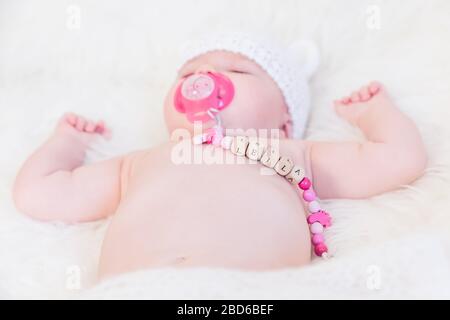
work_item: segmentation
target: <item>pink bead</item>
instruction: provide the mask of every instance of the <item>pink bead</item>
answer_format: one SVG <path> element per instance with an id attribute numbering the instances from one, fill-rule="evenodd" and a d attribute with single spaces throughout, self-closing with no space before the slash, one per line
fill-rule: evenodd
<path id="1" fill-rule="evenodd" d="M 316 199 L 316 195 L 314 191 L 312 190 L 306 190 L 305 192 L 304 190 L 303 196 L 304 200 L 308 202 L 311 202 L 315 200 Z"/>
<path id="2" fill-rule="evenodd" d="M 309 189 L 310 189 L 311 185 L 311 182 L 306 176 L 298 185 L 300 188 L 301 189 L 305 191 Z"/>
<path id="3" fill-rule="evenodd" d="M 204 135 L 206 136 L 204 143 L 209 144 L 221 145 L 220 144 L 220 143 L 223 138 L 223 133 L 222 129 L 217 127 L 207 129 Z"/>
<path id="4" fill-rule="evenodd" d="M 319 234 L 321 233 L 317 234 L 314 234 L 312 238 L 312 243 L 315 245 L 317 245 L 321 243 L 324 243 L 324 238 L 323 234 Z"/>
<path id="5" fill-rule="evenodd" d="M 221 143 L 223 139 L 223 135 L 219 133 L 215 135 L 214 135 L 212 139 L 212 144 L 215 146 L 221 146 Z"/>
<path id="6" fill-rule="evenodd" d="M 308 208 L 310 212 L 311 213 L 315 213 L 320 211 L 321 209 L 321 208 L 318 202 L 317 201 L 313 201 L 309 203 Z"/>
<path id="7" fill-rule="evenodd" d="M 314 247 L 314 251 L 317 256 L 321 257 L 324 253 L 328 252 L 328 248 L 327 247 L 324 243 L 321 243 L 319 244 Z"/>
<path id="8" fill-rule="evenodd" d="M 323 227 L 327 227 L 326 228 L 331 226 L 331 219 L 330 215 L 326 212 L 322 210 L 319 210 L 321 211 L 309 215 L 307 218 L 307 222 L 310 224 L 316 223 L 316 222 L 320 223 Z"/>

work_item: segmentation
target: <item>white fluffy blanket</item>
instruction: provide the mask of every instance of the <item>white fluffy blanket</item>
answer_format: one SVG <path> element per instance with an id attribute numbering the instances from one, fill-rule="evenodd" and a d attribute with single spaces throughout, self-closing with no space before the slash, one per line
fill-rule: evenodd
<path id="1" fill-rule="evenodd" d="M 0 5 L 0 188 L 0 298 L 246 298 L 449 298 L 450 278 L 450 199 L 450 63 L 450 3 L 444 0 L 426 1 L 326 1 L 286 0 L 174 1 L 51 0 L 31 1 L 1 0 Z M 327 235 L 334 257 L 330 262 L 315 261 L 310 267 L 262 273 L 214 269 L 172 270 L 164 269 L 130 274 L 95 286 L 97 261 L 106 222 L 74 226 L 38 223 L 21 215 L 14 209 L 10 195 L 13 179 L 22 161 L 49 133 L 58 117 L 68 109 L 95 118 L 103 118 L 114 128 L 115 138 L 111 143 L 94 146 L 90 157 L 92 161 L 137 148 L 150 146 L 167 138 L 164 130 L 161 107 L 165 92 L 174 76 L 178 43 L 207 29 L 213 32 L 228 27 L 257 30 L 274 34 L 286 42 L 299 37 L 307 37 L 317 42 L 322 56 L 320 69 L 312 81 L 313 111 L 307 138 L 326 140 L 360 139 L 360 133 L 342 122 L 333 112 L 330 101 L 373 79 L 384 81 L 401 109 L 415 120 L 422 133 L 429 152 L 429 167 L 424 177 L 412 185 L 391 193 L 361 201 L 336 200 L 327 202 L 326 207 L 333 214 L 335 225 Z"/>

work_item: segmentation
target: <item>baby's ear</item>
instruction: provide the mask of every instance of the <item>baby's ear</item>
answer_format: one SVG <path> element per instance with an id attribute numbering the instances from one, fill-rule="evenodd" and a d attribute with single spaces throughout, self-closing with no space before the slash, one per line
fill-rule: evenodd
<path id="1" fill-rule="evenodd" d="M 293 131 L 292 118 L 288 111 L 284 115 L 283 123 L 281 129 L 281 130 L 284 134 L 284 138 L 288 138 L 289 139 L 293 138 Z"/>
<path id="2" fill-rule="evenodd" d="M 301 66 L 307 78 L 310 79 L 319 67 L 320 61 L 320 55 L 319 50 L 317 46 L 314 42 L 310 40 L 305 40 L 303 39 L 294 41 L 289 47 L 289 54 L 291 58 L 296 63 Z"/>

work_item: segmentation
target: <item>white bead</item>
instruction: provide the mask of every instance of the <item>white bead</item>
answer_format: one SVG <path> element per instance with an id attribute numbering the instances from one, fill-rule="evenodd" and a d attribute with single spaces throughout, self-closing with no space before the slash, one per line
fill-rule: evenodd
<path id="1" fill-rule="evenodd" d="M 248 137 L 242 136 L 238 136 L 234 137 L 231 147 L 231 152 L 236 155 L 239 156 L 245 156 L 249 141 Z"/>
<path id="2" fill-rule="evenodd" d="M 192 140 L 193 140 L 193 144 L 196 145 L 200 145 L 204 143 L 204 139 L 205 139 L 204 135 L 196 135 L 198 136 L 194 136 Z"/>
<path id="3" fill-rule="evenodd" d="M 264 145 L 258 142 L 250 142 L 246 152 L 247 159 L 248 158 L 252 160 L 259 161 L 263 155 L 265 149 Z"/>
<path id="4" fill-rule="evenodd" d="M 261 163 L 267 167 L 272 168 L 274 168 L 280 158 L 280 155 L 277 149 L 274 148 L 269 146 L 266 150 L 261 159 Z"/>
<path id="5" fill-rule="evenodd" d="M 277 163 L 274 168 L 277 173 L 282 176 L 285 176 L 289 174 L 292 170 L 294 166 L 294 165 L 293 161 L 289 158 L 285 157 L 281 157 L 279 161 Z"/>
<path id="6" fill-rule="evenodd" d="M 290 173 L 286 176 L 286 178 L 291 184 L 298 185 L 303 179 L 304 178 L 306 173 L 304 169 L 300 167 L 296 166 L 294 166 L 294 167 Z"/>
<path id="7" fill-rule="evenodd" d="M 309 211 L 312 213 L 315 213 L 319 211 L 320 209 L 321 211 L 321 208 L 318 202 L 317 201 L 313 201 L 308 204 Z"/>
<path id="8" fill-rule="evenodd" d="M 316 222 L 310 225 L 310 230 L 312 234 L 318 234 L 323 233 L 324 228 L 323 227 L 319 222 Z"/>
<path id="9" fill-rule="evenodd" d="M 223 138 L 221 142 L 221 147 L 226 150 L 230 150 L 233 140 L 233 137 L 227 136 Z"/>

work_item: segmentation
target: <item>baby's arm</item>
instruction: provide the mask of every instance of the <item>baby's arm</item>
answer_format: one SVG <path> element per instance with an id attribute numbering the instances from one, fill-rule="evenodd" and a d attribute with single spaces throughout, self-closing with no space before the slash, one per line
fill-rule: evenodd
<path id="1" fill-rule="evenodd" d="M 60 122 L 55 132 L 46 143 L 37 150 L 26 162 L 17 177 L 14 188 L 14 200 L 19 210 L 36 219 L 46 221 L 61 221 L 69 223 L 93 221 L 103 218 L 113 213 L 119 202 L 120 196 L 120 176 L 122 159 L 119 158 L 92 165 L 83 165 L 86 151 L 93 138 L 98 135 L 107 135 L 107 131 L 102 123 L 94 123 L 72 114 L 67 114 Z"/>
<path id="2" fill-rule="evenodd" d="M 365 198 L 395 189 L 402 185 L 411 183 L 423 174 L 427 161 L 427 155 L 419 131 L 413 122 L 396 108 L 382 86 L 377 83 L 373 83 L 350 96 L 335 102 L 336 111 L 342 117 L 354 125 L 359 127 L 366 136 L 367 141 L 362 143 L 351 142 L 345 143 L 311 143 L 311 166 L 316 191 L 321 198 Z"/>

